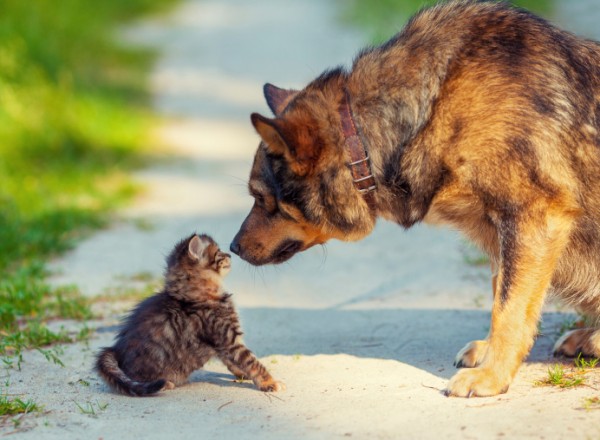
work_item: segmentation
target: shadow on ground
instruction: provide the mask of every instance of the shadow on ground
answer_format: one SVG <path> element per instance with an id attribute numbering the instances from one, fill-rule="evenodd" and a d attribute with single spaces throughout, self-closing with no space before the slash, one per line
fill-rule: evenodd
<path id="1" fill-rule="evenodd" d="M 279 309 L 257 308 L 240 310 L 240 313 L 246 333 L 245 342 L 257 356 L 263 358 L 272 355 L 295 356 L 331 355 L 344 354 L 361 358 L 393 360 L 425 371 L 441 378 L 449 379 L 456 371 L 453 365 L 455 355 L 467 342 L 485 337 L 489 327 L 489 313 L 482 311 L 434 310 L 369 310 L 363 311 Z M 546 313 L 543 318 L 542 331 L 528 359 L 532 362 L 553 362 L 552 347 L 561 325 L 569 315 L 561 313 Z M 212 378 L 211 373 L 196 372 L 192 381 L 204 380 L 221 382 L 221 378 Z"/>

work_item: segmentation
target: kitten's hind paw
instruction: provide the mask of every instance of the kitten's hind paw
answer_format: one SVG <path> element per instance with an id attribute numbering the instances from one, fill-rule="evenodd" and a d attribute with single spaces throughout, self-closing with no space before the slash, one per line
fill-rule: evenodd
<path id="1" fill-rule="evenodd" d="M 167 390 L 171 390 L 175 388 L 176 386 L 173 382 L 169 381 L 167 381 L 164 386 L 163 385 L 162 391 Z"/>
<path id="2" fill-rule="evenodd" d="M 283 391 L 287 388 L 286 387 L 284 383 L 279 381 L 272 380 L 270 381 L 264 382 L 259 385 L 259 389 L 264 392 L 274 392 Z"/>

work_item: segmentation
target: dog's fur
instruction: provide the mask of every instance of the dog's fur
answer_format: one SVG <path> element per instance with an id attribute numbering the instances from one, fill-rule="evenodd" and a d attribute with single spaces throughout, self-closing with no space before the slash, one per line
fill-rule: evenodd
<path id="1" fill-rule="evenodd" d="M 600 44 L 573 36 L 528 12 L 497 2 L 454 1 L 427 9 L 413 17 L 403 31 L 382 46 L 361 51 L 349 72 L 339 68 L 324 73 L 301 91 L 284 90 L 266 84 L 265 97 L 276 118 L 270 119 L 253 113 L 252 122 L 262 139 L 251 171 L 249 188 L 256 201 L 230 248 L 252 264 L 279 263 L 300 251 L 330 239 L 357 240 L 370 233 L 378 216 L 394 221 L 407 228 L 419 221 L 449 224 L 463 232 L 490 256 L 494 297 L 491 327 L 487 340 L 469 343 L 457 356 L 457 366 L 472 367 L 459 371 L 449 382 L 446 393 L 457 396 L 488 396 L 505 392 L 533 343 L 542 304 L 548 292 L 553 292 L 592 317 L 600 317 Z M 344 148 L 338 107 L 346 92 L 370 157 L 377 186 L 373 210 L 354 186 Z M 592 328 L 570 332 L 556 344 L 556 352 L 567 355 L 582 353 L 600 357 L 600 329 Z"/>

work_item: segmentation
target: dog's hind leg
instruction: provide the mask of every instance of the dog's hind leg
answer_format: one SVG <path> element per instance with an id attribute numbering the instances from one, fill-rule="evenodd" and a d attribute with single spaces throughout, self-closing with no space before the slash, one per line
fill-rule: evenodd
<path id="1" fill-rule="evenodd" d="M 584 328 L 572 330 L 566 333 L 555 342 L 554 351 L 555 356 L 561 356 L 574 357 L 580 354 L 586 357 L 591 357 L 600 358 L 600 328 Z"/>
<path id="2" fill-rule="evenodd" d="M 528 354 L 533 343 L 543 302 L 559 257 L 567 244 L 572 227 L 574 215 L 570 211 L 547 205 L 542 203 L 526 212 L 505 214 L 497 219 L 500 247 L 499 271 L 496 283 L 491 326 L 487 342 L 487 350 L 477 367 L 459 371 L 450 381 L 446 391 L 447 395 L 466 397 L 475 396 L 489 396 L 506 392 L 523 359 Z"/>

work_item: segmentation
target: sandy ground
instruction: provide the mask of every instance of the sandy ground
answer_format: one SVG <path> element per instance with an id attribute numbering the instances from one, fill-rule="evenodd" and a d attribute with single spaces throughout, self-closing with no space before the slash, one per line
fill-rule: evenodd
<path id="1" fill-rule="evenodd" d="M 112 394 L 91 370 L 95 351 L 113 340 L 118 314 L 89 324 L 97 330 L 89 343 L 66 346 L 61 357 L 66 367 L 54 366 L 36 352 L 26 353 L 22 372 L 9 371 L 12 394 L 22 393 L 45 406 L 47 412 L 36 418 L 26 418 L 14 437 L 36 439 L 207 438 L 290 439 L 369 438 L 506 438 L 585 439 L 600 438 L 600 410 L 585 409 L 586 398 L 600 396 L 600 372 L 588 372 L 588 386 L 567 390 L 533 385 L 547 376 L 553 339 L 568 316 L 548 307 L 536 346 L 507 394 L 491 398 L 473 399 L 447 398 L 440 392 L 456 370 L 451 366 L 456 353 L 466 342 L 484 337 L 489 327 L 490 293 L 487 268 L 470 264 L 473 253 L 459 236 L 450 231 L 420 226 L 407 231 L 383 221 L 372 235 L 359 243 L 334 243 L 302 253 L 283 266 L 255 269 L 236 258 L 226 284 L 239 307 L 248 345 L 288 389 L 280 394 L 263 394 L 248 384 L 237 384 L 217 360 L 193 375 L 190 385 L 143 400 Z M 348 63 L 366 40 L 364 35 L 340 26 L 332 2 L 279 0 L 244 1 L 240 0 L 189 0 L 167 18 L 142 24 L 127 32 L 127 38 L 160 48 L 162 55 L 152 76 L 156 109 L 171 121 L 156 131 L 170 150 L 164 161 L 136 175 L 148 190 L 106 230 L 94 235 L 52 266 L 55 284 L 76 284 L 89 296 L 161 276 L 164 256 L 178 239 L 194 231 L 210 233 L 227 248 L 251 204 L 245 185 L 257 141 L 247 117 L 251 111 L 269 112 L 260 93 L 265 81 L 288 87 L 301 86 L 329 66 Z M 14 431 L 9 425 L 0 431 L 5 434 Z"/>

